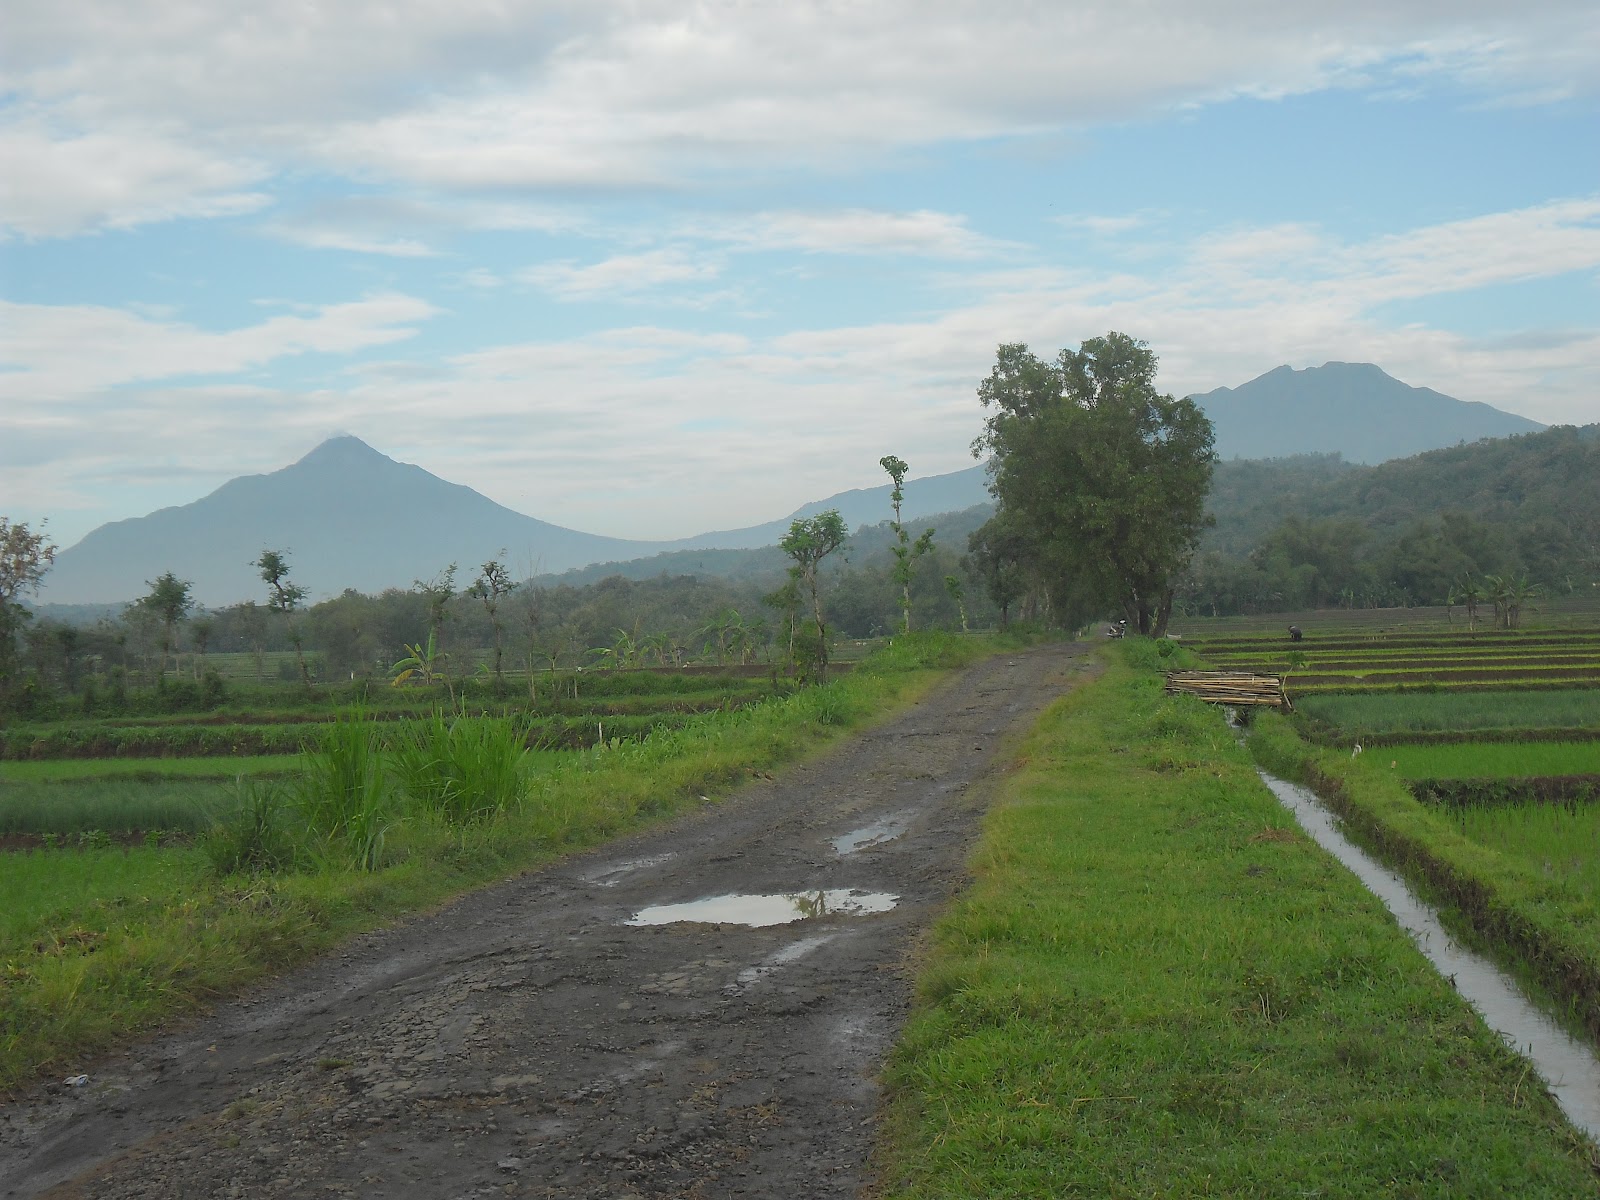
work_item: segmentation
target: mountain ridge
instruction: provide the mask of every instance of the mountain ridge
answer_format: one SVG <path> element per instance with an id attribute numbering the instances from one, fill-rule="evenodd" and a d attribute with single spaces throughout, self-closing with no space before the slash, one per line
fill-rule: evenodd
<path id="1" fill-rule="evenodd" d="M 350 589 L 373 593 L 435 576 L 449 563 L 478 564 L 504 552 L 514 573 L 548 575 L 601 563 L 631 562 L 677 551 L 753 549 L 776 544 L 794 519 L 837 507 L 851 529 L 884 521 L 890 515 L 889 484 L 852 489 L 804 505 L 784 517 L 741 528 L 664 541 L 633 540 L 585 533 L 516 512 L 467 487 L 390 458 L 352 434 L 327 439 L 294 463 L 274 472 L 235 477 L 194 502 L 104 524 L 58 555 L 39 598 L 45 604 L 123 603 L 143 593 L 149 580 L 166 570 L 193 582 L 196 601 L 212 607 L 266 594 L 251 561 L 269 546 L 289 554 L 291 577 L 316 599 Z M 1373 364 L 1329 363 L 1311 368 L 1278 367 L 1240 386 L 1194 395 L 1216 425 L 1218 454 L 1228 458 L 1276 458 L 1305 453 L 1337 454 L 1352 462 L 1384 461 L 1488 437 L 1541 430 L 1539 423 L 1395 380 Z M 906 481 L 904 518 L 914 520 L 990 502 L 983 465 Z"/>
<path id="2" fill-rule="evenodd" d="M 1543 424 L 1478 402 L 1462 401 L 1431 389 L 1404 384 L 1373 364 L 1330 361 L 1321 366 L 1296 369 L 1284 364 L 1232 389 L 1225 387 L 1191 395 L 1213 421 L 1218 453 L 1223 458 L 1265 459 L 1305 453 L 1337 453 L 1349 462 L 1372 465 L 1460 443 L 1541 431 Z"/>

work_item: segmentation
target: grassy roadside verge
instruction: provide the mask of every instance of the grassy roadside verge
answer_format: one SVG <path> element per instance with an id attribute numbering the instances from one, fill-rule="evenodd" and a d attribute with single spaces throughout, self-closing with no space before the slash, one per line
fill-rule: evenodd
<path id="1" fill-rule="evenodd" d="M 1268 770 L 1312 787 L 1344 820 L 1348 833 L 1381 856 L 1438 905 L 1446 921 L 1467 932 L 1525 971 L 1566 1006 L 1594 1037 L 1600 1038 L 1600 910 L 1595 899 L 1562 875 L 1546 875 L 1468 839 L 1448 819 L 1414 799 L 1385 749 L 1355 759 L 1347 752 L 1316 747 L 1302 740 L 1285 719 L 1266 713 L 1255 724 L 1250 740 L 1251 750 Z"/>
<path id="2" fill-rule="evenodd" d="M 1214 712 L 1190 698 L 1161 696 L 1159 673 L 1120 663 L 1052 708 L 1021 747 L 1021 760 L 987 819 L 970 889 L 938 925 L 918 983 L 918 1006 L 889 1065 L 889 1131 L 881 1161 L 885 1195 L 898 1198 L 1033 1196 L 1600 1196 L 1589 1148 L 1527 1071 L 1424 960 L 1374 897 L 1302 834 L 1266 790 Z"/>
<path id="3" fill-rule="evenodd" d="M 528 798 L 496 820 L 468 828 L 414 822 L 390 831 L 389 867 L 368 873 L 328 862 L 311 872 L 214 877 L 201 850 L 108 849 L 9 856 L 0 879 L 0 1093 L 45 1073 L 69 1071 L 90 1055 L 160 1021 L 305 959 L 344 939 L 488 882 L 687 810 L 755 774 L 814 751 L 847 732 L 875 723 L 934 686 L 946 668 L 961 666 L 1001 647 L 997 642 L 932 634 L 903 638 L 851 673 L 828 684 L 725 713 L 706 714 L 640 743 L 614 742 L 534 775 Z"/>

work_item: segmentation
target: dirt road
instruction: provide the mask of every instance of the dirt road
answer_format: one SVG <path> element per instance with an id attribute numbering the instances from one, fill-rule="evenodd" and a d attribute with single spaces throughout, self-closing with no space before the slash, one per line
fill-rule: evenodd
<path id="1" fill-rule="evenodd" d="M 903 1019 L 910 996 L 906 954 L 961 880 L 998 744 L 1088 669 L 1087 647 L 1066 645 L 1000 657 L 965 672 L 897 719 L 683 821 L 470 895 L 439 913 L 369 936 L 174 1034 L 89 1066 L 86 1086 L 50 1086 L 0 1109 L 0 1196 L 96 1197 L 593 1197 L 854 1196 L 867 1183 L 879 1065 Z M 658 908 L 739 894 L 708 911 Z"/>

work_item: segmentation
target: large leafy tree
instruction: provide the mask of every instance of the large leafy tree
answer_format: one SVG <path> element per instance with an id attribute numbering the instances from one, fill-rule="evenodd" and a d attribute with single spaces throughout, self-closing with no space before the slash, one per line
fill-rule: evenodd
<path id="1" fill-rule="evenodd" d="M 990 455 L 991 487 L 1001 509 L 1025 534 L 1049 587 L 1057 621 L 1071 621 L 1108 606 L 1120 611 L 1142 634 L 1159 635 L 1165 631 L 1176 583 L 1207 523 L 1204 507 L 1215 459 L 1212 425 L 1195 403 L 1156 391 L 1156 357 L 1143 342 L 1113 331 L 1061 352 L 1053 362 L 1042 361 L 1021 344 L 1001 345 L 994 368 L 977 390 L 989 417 L 973 452 Z"/>

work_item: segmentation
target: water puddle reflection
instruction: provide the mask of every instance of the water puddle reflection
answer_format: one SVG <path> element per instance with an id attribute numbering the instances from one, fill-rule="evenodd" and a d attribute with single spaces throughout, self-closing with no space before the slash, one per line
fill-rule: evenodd
<path id="1" fill-rule="evenodd" d="M 1418 899 L 1400 877 L 1347 840 L 1337 827 L 1336 819 L 1312 792 L 1260 771 L 1262 779 L 1311 837 L 1349 868 L 1390 910 L 1425 955 L 1512 1048 L 1531 1060 L 1572 1123 L 1600 1142 L 1600 1058 L 1524 997 L 1514 982 L 1487 959 L 1461 946 L 1442 926 L 1432 909 Z"/>
<path id="2" fill-rule="evenodd" d="M 889 814 L 878 821 L 832 839 L 832 843 L 837 854 L 845 856 L 899 837 L 905 830 L 911 819 L 915 814 L 913 810 L 905 810 Z"/>
<path id="3" fill-rule="evenodd" d="M 724 923 L 761 927 L 829 916 L 855 916 L 887 911 L 895 907 L 899 896 L 886 893 L 872 893 L 851 889 L 820 889 L 790 894 L 727 894 L 683 903 L 651 906 L 638 912 L 625 923 L 631 926 L 653 926 L 679 922 Z"/>

